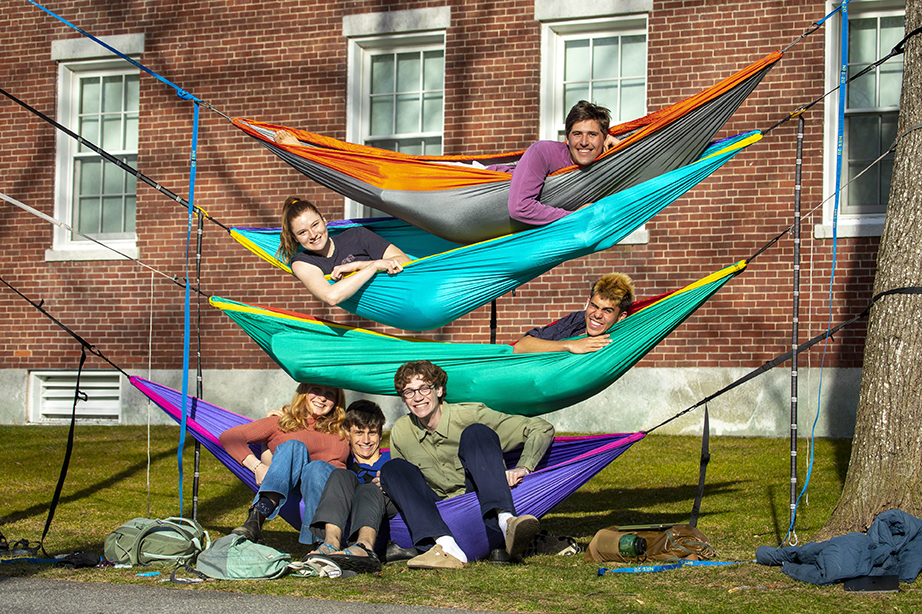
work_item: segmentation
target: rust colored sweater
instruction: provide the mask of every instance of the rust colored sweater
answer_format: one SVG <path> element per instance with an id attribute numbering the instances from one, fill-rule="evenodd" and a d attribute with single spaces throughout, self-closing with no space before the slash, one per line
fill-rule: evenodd
<path id="1" fill-rule="evenodd" d="M 230 455 L 242 464 L 246 456 L 253 453 L 247 444 L 267 444 L 270 451 L 274 453 L 277 446 L 282 443 L 294 439 L 303 442 L 307 447 L 312 461 L 317 460 L 325 461 L 339 468 L 345 468 L 345 462 L 350 451 L 348 442 L 339 436 L 319 432 L 313 429 L 314 421 L 310 420 L 310 428 L 286 433 L 278 430 L 278 416 L 272 416 L 246 424 L 235 426 L 223 432 L 219 438 L 221 444 Z"/>

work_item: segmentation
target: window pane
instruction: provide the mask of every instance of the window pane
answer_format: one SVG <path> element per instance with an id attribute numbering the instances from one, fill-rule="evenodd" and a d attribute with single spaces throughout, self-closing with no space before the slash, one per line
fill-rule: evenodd
<path id="1" fill-rule="evenodd" d="M 614 81 L 604 81 L 602 82 L 594 82 L 592 90 L 592 102 L 605 107 L 616 112 L 619 107 L 618 94 L 619 96 L 618 83 Z"/>
<path id="2" fill-rule="evenodd" d="M 575 41 L 567 41 L 565 45 L 565 55 L 564 80 L 568 82 L 573 81 L 588 81 L 590 78 L 590 41 L 587 39 Z"/>
<path id="3" fill-rule="evenodd" d="M 396 126 L 396 134 L 411 133 L 415 133 L 420 131 L 420 100 L 416 93 L 411 95 L 397 95 Z"/>
<path id="4" fill-rule="evenodd" d="M 138 149 L 139 119 L 137 115 L 130 115 L 126 117 L 125 134 L 125 142 L 122 149 L 134 151 Z"/>
<path id="5" fill-rule="evenodd" d="M 581 100 L 585 100 L 589 98 L 589 88 L 588 84 L 582 83 L 583 84 L 566 85 L 564 88 L 564 105 L 563 116 L 560 121 L 565 121 L 566 114 L 568 113 L 570 108 Z"/>
<path id="6" fill-rule="evenodd" d="M 79 211 L 77 215 L 79 221 L 76 225 L 78 231 L 85 234 L 95 234 L 99 232 L 100 221 L 99 200 L 96 196 L 92 198 L 79 198 L 78 203 Z"/>
<path id="7" fill-rule="evenodd" d="M 420 91 L 421 83 L 421 58 L 419 53 L 413 53 L 411 54 L 399 54 L 397 57 L 397 92 L 416 92 Z"/>
<path id="8" fill-rule="evenodd" d="M 877 80 L 875 72 L 871 71 L 855 80 L 850 82 L 847 86 L 847 108 L 854 109 L 867 109 L 876 107 L 877 98 L 876 94 Z M 861 67 L 849 67 L 849 75 L 860 72 Z"/>
<path id="9" fill-rule="evenodd" d="M 441 155 L 442 153 L 441 138 L 430 138 L 425 140 L 425 155 Z"/>
<path id="10" fill-rule="evenodd" d="M 384 135 L 393 133 L 393 98 L 389 96 L 371 98 L 371 118 L 370 135 Z"/>
<path id="11" fill-rule="evenodd" d="M 139 109 L 139 75 L 135 74 L 136 75 L 129 75 L 125 77 L 126 96 L 125 101 L 125 111 L 132 112 L 137 112 Z"/>
<path id="12" fill-rule="evenodd" d="M 103 194 L 122 194 L 124 187 L 124 178 L 125 172 L 112 163 L 106 162 L 103 166 Z"/>
<path id="13" fill-rule="evenodd" d="M 444 90 L 444 55 L 442 51 L 431 51 L 424 54 L 424 62 L 423 69 L 424 73 L 423 80 L 425 90 Z"/>
<path id="14" fill-rule="evenodd" d="M 880 187 L 880 204 L 886 206 L 889 200 L 889 195 L 893 170 L 893 160 L 885 158 L 880 164 L 880 174 L 881 178 Z"/>
<path id="15" fill-rule="evenodd" d="M 903 66 L 902 62 L 888 62 L 880 68 L 880 96 L 878 106 L 883 107 L 898 107 L 900 102 L 900 97 L 902 81 L 902 74 Z"/>
<path id="16" fill-rule="evenodd" d="M 872 160 L 879 155 L 878 145 L 879 141 L 878 116 L 858 116 L 849 118 L 848 123 L 849 134 L 847 159 L 852 160 L 864 159 Z"/>
<path id="17" fill-rule="evenodd" d="M 127 194 L 135 195 L 137 191 L 137 179 L 135 175 L 121 171 L 118 172 L 123 172 L 125 177 L 125 190 Z M 125 156 L 124 160 L 127 165 L 137 168 L 137 155 L 133 156 Z"/>
<path id="18" fill-rule="evenodd" d="M 78 133 L 88 141 L 95 144 L 99 144 L 99 119 L 97 115 L 80 118 L 79 122 Z M 88 147 L 81 144 L 79 148 L 80 153 L 84 152 L 93 151 Z"/>
<path id="19" fill-rule="evenodd" d="M 101 159 L 97 158 L 90 158 L 92 159 L 75 160 L 75 173 L 77 190 L 78 196 L 83 195 L 98 195 L 100 192 L 102 168 Z"/>
<path id="20" fill-rule="evenodd" d="M 112 115 L 104 116 L 102 126 L 103 130 L 101 147 L 107 151 L 121 150 L 122 142 L 121 128 L 122 126 L 120 113 L 117 115 Z"/>
<path id="21" fill-rule="evenodd" d="M 106 113 L 117 112 L 122 112 L 123 104 L 122 90 L 123 80 L 122 76 L 111 76 L 103 78 L 103 98 L 102 111 Z"/>
<path id="22" fill-rule="evenodd" d="M 638 118 L 644 115 L 645 111 L 645 80 L 624 80 L 622 86 L 620 108 L 620 112 L 617 117 L 620 122 Z"/>
<path id="23" fill-rule="evenodd" d="M 130 195 L 125 198 L 125 223 L 124 232 L 135 232 L 136 228 L 136 197 L 133 196 L 134 192 Z"/>
<path id="24" fill-rule="evenodd" d="M 100 80 L 97 76 L 92 78 L 85 78 L 80 80 L 81 87 L 79 108 L 77 112 L 81 114 L 90 113 L 98 113 L 100 109 Z"/>
<path id="25" fill-rule="evenodd" d="M 404 141 L 400 143 L 398 151 L 409 155 L 421 155 L 423 152 L 422 144 L 421 140 L 415 139 L 414 140 Z"/>
<path id="26" fill-rule="evenodd" d="M 592 79 L 597 79 L 614 78 L 618 77 L 619 60 L 618 38 L 608 38 L 595 39 L 593 50 Z"/>
<path id="27" fill-rule="evenodd" d="M 879 57 L 885 55 L 904 38 L 905 33 L 904 16 L 894 16 L 892 17 L 885 17 L 880 19 L 880 44 Z"/>
<path id="28" fill-rule="evenodd" d="M 849 40 L 849 63 L 862 63 L 866 64 L 873 63 L 878 57 L 877 30 L 877 20 L 874 18 L 866 19 L 850 19 L 848 36 Z"/>
<path id="29" fill-rule="evenodd" d="M 123 201 L 121 196 L 103 197 L 102 208 L 102 218 L 101 233 L 118 233 L 122 232 L 122 210 Z"/>
<path id="30" fill-rule="evenodd" d="M 371 94 L 394 93 L 394 56 L 390 54 L 373 56 L 371 60 Z"/>
<path id="31" fill-rule="evenodd" d="M 860 207 L 866 205 L 877 205 L 879 192 L 878 185 L 878 179 L 876 169 L 871 169 L 848 186 L 848 205 L 852 207 Z M 848 177 L 850 181 L 859 173 L 864 169 L 866 165 L 862 163 L 850 163 L 848 166 Z"/>
<path id="32" fill-rule="evenodd" d="M 646 77 L 646 40 L 645 35 L 638 35 L 634 36 L 622 36 L 622 77 Z"/>
<path id="33" fill-rule="evenodd" d="M 441 132 L 443 127 L 442 124 L 443 113 L 442 106 L 443 97 L 441 93 L 438 94 L 425 94 L 423 100 L 423 121 L 422 132 Z"/>

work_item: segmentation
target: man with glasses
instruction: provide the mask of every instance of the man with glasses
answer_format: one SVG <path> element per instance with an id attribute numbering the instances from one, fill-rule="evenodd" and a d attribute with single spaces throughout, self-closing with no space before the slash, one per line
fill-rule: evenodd
<path id="1" fill-rule="evenodd" d="M 492 548 L 503 542 L 510 557 L 521 555 L 540 528 L 539 520 L 531 515 L 516 516 L 511 491 L 540 461 L 554 437 L 554 426 L 539 418 L 508 415 L 497 412 L 480 403 L 443 403 L 446 393 L 447 373 L 431 361 L 416 361 L 401 365 L 395 376 L 395 387 L 411 413 L 397 420 L 390 434 L 391 460 L 382 467 L 380 477 L 383 488 L 400 510 L 415 546 L 432 546 L 428 551 L 408 562 L 410 568 L 461 568 L 466 566 L 467 558 L 439 513 L 435 502 L 473 490 L 477 492 L 486 532 Z M 522 447 L 522 455 L 516 467 L 506 471 L 502 453 Z"/>
<path id="2" fill-rule="evenodd" d="M 546 326 L 532 329 L 514 345 L 513 353 L 530 353 L 567 351 L 578 354 L 596 352 L 611 342 L 608 332 L 613 325 L 626 317 L 634 298 L 633 282 L 628 276 L 620 273 L 611 273 L 601 277 L 593 284 L 586 310 L 573 312 Z"/>

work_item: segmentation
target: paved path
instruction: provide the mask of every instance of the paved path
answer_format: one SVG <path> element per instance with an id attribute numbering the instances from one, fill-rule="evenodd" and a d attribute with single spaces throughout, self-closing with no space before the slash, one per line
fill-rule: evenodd
<path id="1" fill-rule="evenodd" d="M 187 590 L 175 588 L 76 582 L 60 580 L 0 577 L 0 613 L 33 614 L 121 614 L 129 612 L 175 614 L 244 614 L 249 612 L 326 614 L 444 614 L 449 611 L 453 614 L 462 614 L 472 611 L 428 607 L 330 601 L 304 598 L 240 594 L 206 590 Z"/>

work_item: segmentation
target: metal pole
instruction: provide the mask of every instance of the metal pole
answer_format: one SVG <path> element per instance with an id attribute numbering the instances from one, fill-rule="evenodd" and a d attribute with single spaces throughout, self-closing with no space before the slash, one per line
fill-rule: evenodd
<path id="1" fill-rule="evenodd" d="M 795 176 L 794 213 L 794 227 L 793 297 L 792 332 L 791 393 L 791 431 L 790 454 L 791 472 L 790 483 L 790 535 L 794 534 L 797 494 L 797 485 L 798 479 L 797 470 L 798 390 L 799 308 L 800 291 L 801 205 L 803 145 L 805 127 L 805 121 L 802 113 L 798 117 L 798 125 Z"/>
<path id="2" fill-rule="evenodd" d="M 196 377 L 196 399 L 202 398 L 203 394 L 202 359 L 201 334 L 201 295 L 199 291 L 196 302 L 197 314 L 196 337 L 197 341 L 196 364 L 197 368 Z M 193 495 L 192 520 L 197 520 L 199 489 L 201 445 L 196 438 L 194 446 Z M 196 262 L 196 288 L 201 288 L 202 243 L 204 228 L 204 216 L 201 211 L 197 211 L 198 216 Z M 191 418 L 195 420 L 196 403 L 192 404 Z"/>
<path id="3" fill-rule="evenodd" d="M 496 300 L 494 299 L 491 303 L 491 310 L 490 331 L 491 339 L 490 344 L 496 344 L 497 320 L 497 309 Z"/>

